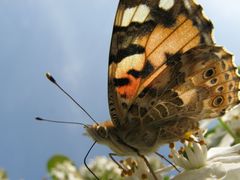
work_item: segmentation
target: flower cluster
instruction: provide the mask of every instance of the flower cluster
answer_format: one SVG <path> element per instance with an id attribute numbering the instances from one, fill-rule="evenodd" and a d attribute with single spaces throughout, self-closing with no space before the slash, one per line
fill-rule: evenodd
<path id="1" fill-rule="evenodd" d="M 204 133 L 201 130 L 197 136 L 191 136 L 187 141 L 183 141 L 182 144 L 172 145 L 169 147 L 171 152 L 169 156 L 176 167 L 170 165 L 166 165 L 161 162 L 159 157 L 153 156 L 147 158 L 153 170 L 156 177 L 160 180 L 164 179 L 179 180 L 194 180 L 198 179 L 203 180 L 217 179 L 226 180 L 231 179 L 235 180 L 240 178 L 240 145 L 239 141 L 240 135 L 240 106 L 239 106 L 219 119 L 220 124 L 217 124 L 203 136 Z M 115 180 L 153 180 L 154 178 L 148 167 L 142 158 L 137 156 L 135 157 L 129 157 L 122 160 L 117 164 L 108 158 L 104 157 L 98 157 L 89 163 L 89 167 L 99 179 L 108 180 L 114 179 Z M 95 178 L 84 166 L 77 168 L 71 160 L 63 156 L 57 156 L 49 160 L 48 167 L 50 176 L 56 179 L 63 180 L 94 180 Z M 201 127 L 206 130 L 206 124 Z"/>
<path id="2" fill-rule="evenodd" d="M 48 168 L 49 174 L 53 179 L 64 180 L 83 180 L 83 179 L 80 174 L 77 168 L 76 167 L 67 157 L 59 155 L 56 155 L 51 158 L 48 163 Z"/>
<path id="3" fill-rule="evenodd" d="M 187 141 L 183 142 L 183 146 L 178 150 L 174 147 L 171 148 L 171 157 L 174 164 L 182 171 L 179 173 L 173 172 L 174 168 L 172 167 L 166 166 L 159 161 L 157 157 L 151 159 L 157 161 L 158 167 L 153 168 L 158 179 L 165 179 L 167 174 L 169 179 L 177 180 L 190 179 L 203 179 L 238 179 L 240 176 L 240 144 L 238 144 L 238 140 L 240 133 L 240 106 L 239 106 L 228 113 L 219 120 L 220 124 L 216 124 L 214 128 L 207 133 L 207 136 L 203 137 L 203 134 L 199 133 L 197 137 L 192 137 L 193 141 Z M 122 178 L 128 180 L 153 179 L 152 175 L 143 160 L 138 157 L 132 157 L 121 161 L 122 169 Z M 98 159 L 98 158 L 92 167 L 103 167 Z M 111 164 L 109 160 L 105 159 L 105 164 Z M 119 166 L 111 166 L 116 170 L 115 168 L 119 169 Z M 209 149 L 209 144 L 213 147 Z M 106 170 L 102 169 L 102 173 Z M 119 172 L 114 175 L 116 176 Z"/>
<path id="4" fill-rule="evenodd" d="M 154 178 L 149 170 L 149 169 L 144 161 L 141 157 L 135 156 L 136 157 L 131 157 L 121 161 L 122 167 L 124 169 L 122 174 L 121 174 L 124 179 L 127 180 L 137 180 L 141 179 L 154 180 Z M 150 156 L 148 159 L 149 162 L 151 166 L 155 171 L 154 174 L 155 172 L 156 177 L 160 180 L 164 179 L 164 175 L 170 170 L 173 168 L 171 167 L 166 167 L 158 160 L 156 160 L 160 157 Z"/>
<path id="5" fill-rule="evenodd" d="M 109 158 L 103 157 L 97 157 L 97 158 L 91 161 L 88 166 L 95 173 L 97 177 L 104 179 L 109 179 L 120 180 L 121 178 L 120 173 L 121 175 L 121 169 L 118 168 L 117 164 L 116 164 L 111 160 Z M 85 166 L 81 166 L 79 171 L 81 175 L 84 180 L 87 179 L 94 179 L 93 175 L 87 170 Z"/>
<path id="6" fill-rule="evenodd" d="M 178 152 L 175 148 L 171 149 L 173 160 L 175 164 L 184 170 L 173 178 L 175 180 L 186 180 L 184 179 L 193 180 L 198 179 L 202 180 L 213 179 L 220 179 L 224 180 L 233 179 L 238 179 L 240 176 L 240 144 L 230 147 L 217 147 L 207 150 L 207 145 L 194 142 L 185 142 L 184 145 L 183 151 Z"/>

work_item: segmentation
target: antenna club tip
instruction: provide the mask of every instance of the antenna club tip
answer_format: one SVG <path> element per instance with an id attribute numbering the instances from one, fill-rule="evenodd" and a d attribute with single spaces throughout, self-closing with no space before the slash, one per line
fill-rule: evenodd
<path id="1" fill-rule="evenodd" d="M 53 77 L 48 71 L 46 74 L 45 74 L 48 80 L 51 81 L 51 82 L 56 84 L 56 81 Z"/>
<path id="2" fill-rule="evenodd" d="M 39 117 L 35 117 L 35 120 L 39 120 L 39 121 L 43 120 L 43 119 Z"/>

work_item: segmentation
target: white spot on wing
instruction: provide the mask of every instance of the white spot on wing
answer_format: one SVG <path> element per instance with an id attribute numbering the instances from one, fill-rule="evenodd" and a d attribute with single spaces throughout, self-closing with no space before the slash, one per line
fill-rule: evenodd
<path id="1" fill-rule="evenodd" d="M 124 13 L 121 26 L 124 27 L 128 26 L 130 23 L 135 13 L 137 7 L 132 7 L 134 8 L 127 8 L 124 12 Z"/>
<path id="2" fill-rule="evenodd" d="M 186 9 L 191 10 L 191 5 L 189 1 L 190 0 L 184 0 L 183 3 L 184 1 L 185 8 L 188 8 Z"/>
<path id="3" fill-rule="evenodd" d="M 119 63 L 118 63 L 115 76 L 116 78 L 120 78 L 127 73 L 130 69 L 134 69 L 139 71 L 142 70 L 143 66 L 144 66 L 145 58 L 145 54 L 135 54 L 130 56 L 129 56 L 125 58 Z"/>
<path id="4" fill-rule="evenodd" d="M 170 9 L 174 6 L 175 0 L 160 0 L 159 4 L 159 8 L 161 8 L 165 10 L 169 10 Z"/>
<path id="5" fill-rule="evenodd" d="M 146 5 L 142 5 L 144 4 L 140 5 L 138 6 L 140 7 L 138 7 L 136 12 L 134 16 L 132 21 L 135 22 L 143 23 L 146 19 L 148 16 L 150 12 L 150 8 Z"/>

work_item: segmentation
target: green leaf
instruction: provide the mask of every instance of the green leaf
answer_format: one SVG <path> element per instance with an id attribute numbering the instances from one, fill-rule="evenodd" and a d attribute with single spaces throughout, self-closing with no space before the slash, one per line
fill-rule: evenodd
<path id="1" fill-rule="evenodd" d="M 5 171 L 2 169 L 0 169 L 0 180 L 8 180 L 8 177 L 6 171 Z"/>
<path id="2" fill-rule="evenodd" d="M 165 180 L 170 180 L 170 177 L 169 176 L 165 176 L 164 179 Z"/>

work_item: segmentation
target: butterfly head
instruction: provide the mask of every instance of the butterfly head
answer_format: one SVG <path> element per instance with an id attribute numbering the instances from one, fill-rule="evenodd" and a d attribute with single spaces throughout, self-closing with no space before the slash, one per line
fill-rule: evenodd
<path id="1" fill-rule="evenodd" d="M 132 149 L 127 146 L 126 145 L 121 138 L 121 131 L 118 130 L 111 121 L 106 121 L 104 122 L 99 124 L 95 124 L 86 127 L 87 135 L 89 136 L 95 141 L 100 144 L 103 144 L 107 146 L 114 152 L 120 155 L 134 154 L 136 152 L 132 152 Z"/>
<path id="2" fill-rule="evenodd" d="M 108 144 L 108 142 L 109 142 L 111 138 L 112 130 L 114 127 L 111 121 L 107 121 L 99 124 L 94 124 L 90 126 L 89 126 L 86 128 L 87 134 L 91 137 L 96 141 L 99 143 L 104 144 Z"/>

